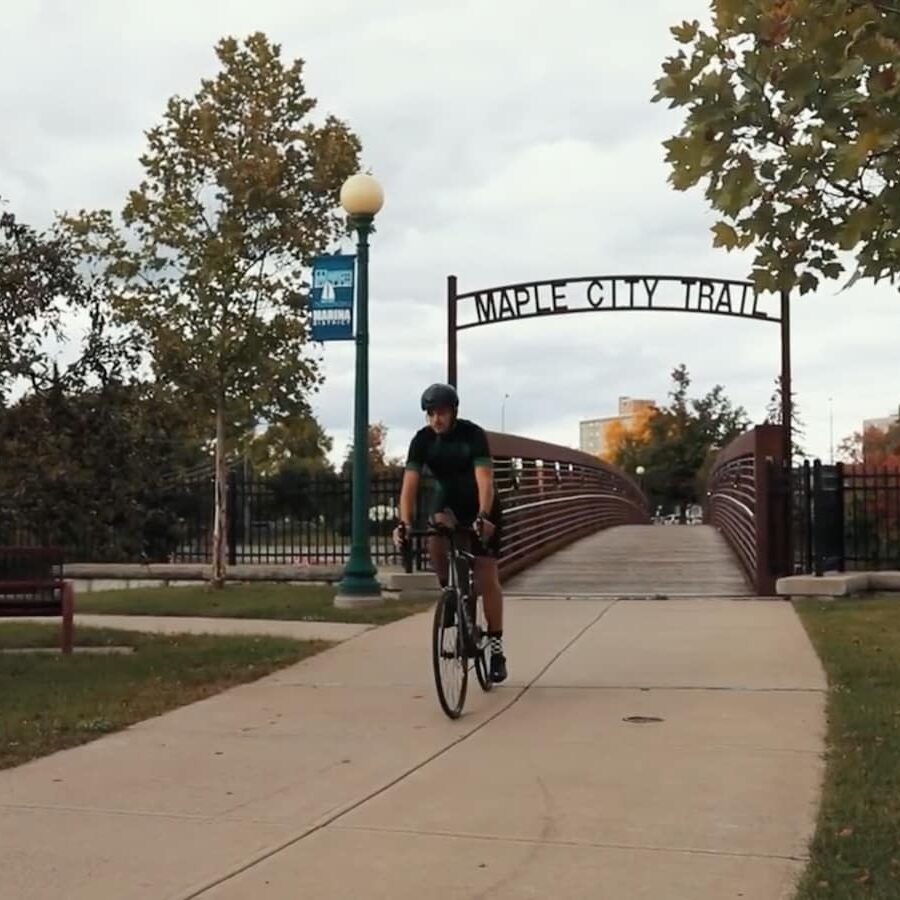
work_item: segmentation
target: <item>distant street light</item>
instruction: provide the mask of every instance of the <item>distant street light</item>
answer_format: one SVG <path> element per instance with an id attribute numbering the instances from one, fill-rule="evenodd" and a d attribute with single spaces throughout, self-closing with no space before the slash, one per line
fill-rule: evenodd
<path id="1" fill-rule="evenodd" d="M 829 436 L 830 458 L 830 464 L 834 465 L 834 447 L 833 424 L 833 398 L 829 396 Z"/>

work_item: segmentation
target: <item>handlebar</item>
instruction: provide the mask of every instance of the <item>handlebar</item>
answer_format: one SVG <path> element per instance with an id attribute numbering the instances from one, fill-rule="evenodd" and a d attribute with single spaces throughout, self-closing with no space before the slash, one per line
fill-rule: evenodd
<path id="1" fill-rule="evenodd" d="M 435 536 L 448 537 L 452 537 L 456 535 L 469 535 L 476 532 L 473 526 L 464 527 L 460 526 L 452 527 L 435 523 L 423 529 L 405 529 L 405 536 L 408 542 L 410 538 Z"/>
<path id="2" fill-rule="evenodd" d="M 436 536 L 452 539 L 458 536 L 467 536 L 478 535 L 477 530 L 472 526 L 458 526 L 452 527 L 432 522 L 426 529 L 406 529 L 400 551 L 404 569 L 408 573 L 412 571 L 412 538 L 424 538 Z"/>

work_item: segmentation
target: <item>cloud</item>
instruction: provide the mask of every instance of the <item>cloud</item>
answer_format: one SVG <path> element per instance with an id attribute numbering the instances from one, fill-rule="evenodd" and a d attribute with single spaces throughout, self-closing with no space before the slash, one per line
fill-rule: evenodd
<path id="1" fill-rule="evenodd" d="M 159 121 L 171 94 L 191 95 L 217 68 L 212 46 L 220 37 L 262 30 L 282 44 L 285 58 L 304 57 L 307 90 L 320 101 L 316 115 L 333 113 L 347 120 L 363 139 L 365 161 L 385 184 L 387 201 L 372 242 L 371 415 L 389 424 L 391 451 L 401 454 L 421 420 L 418 398 L 423 386 L 445 375 L 446 275 L 457 274 L 462 290 L 523 280 L 591 274 L 664 273 L 744 278 L 750 257 L 713 250 L 709 230 L 714 221 L 700 192 L 677 193 L 669 187 L 661 142 L 680 126 L 680 114 L 649 102 L 662 59 L 678 49 L 667 29 L 682 18 L 708 19 L 708 0 L 650 0 L 629 4 L 591 4 L 577 0 L 414 3 L 410 0 L 339 0 L 301 4 L 278 0 L 123 4 L 114 0 L 44 1 L 4 9 L 6 79 L 0 85 L 0 192 L 23 219 L 41 226 L 60 209 L 121 207 L 127 191 L 139 181 L 143 131 Z M 752 323 L 663 313 L 572 316 L 474 329 L 459 336 L 464 413 L 497 428 L 504 393 L 508 429 L 564 443 L 578 443 L 578 419 L 614 412 L 619 394 L 666 399 L 671 368 L 687 363 L 699 394 L 721 381 L 733 399 L 761 418 L 780 365 L 778 328 Z M 900 313 L 896 290 L 862 284 L 841 295 L 830 285 L 793 306 L 795 382 L 813 450 L 828 454 L 828 397 L 832 395 L 837 437 L 859 427 L 862 417 L 888 412 L 900 401 L 895 345 Z M 353 346 L 333 343 L 324 349 L 325 386 L 312 402 L 342 458 L 352 419 Z"/>

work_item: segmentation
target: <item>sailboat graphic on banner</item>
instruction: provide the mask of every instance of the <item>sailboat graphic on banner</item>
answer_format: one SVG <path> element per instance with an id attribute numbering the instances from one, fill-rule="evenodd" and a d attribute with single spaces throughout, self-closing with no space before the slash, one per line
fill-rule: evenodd
<path id="1" fill-rule="evenodd" d="M 335 254 L 317 257 L 313 260 L 310 296 L 311 326 L 311 336 L 313 340 L 329 341 L 336 340 L 352 340 L 354 336 L 353 327 L 353 313 L 355 256 Z"/>

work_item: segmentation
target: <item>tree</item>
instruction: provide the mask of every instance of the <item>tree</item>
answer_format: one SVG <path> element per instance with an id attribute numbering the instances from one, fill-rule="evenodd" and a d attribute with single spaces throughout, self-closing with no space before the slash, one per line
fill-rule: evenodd
<path id="1" fill-rule="evenodd" d="M 641 408 L 629 423 L 618 420 L 611 422 L 607 427 L 604 434 L 604 452 L 601 457 L 606 461 L 613 462 L 631 472 L 638 464 L 635 460 L 642 446 L 646 445 L 650 438 L 650 421 L 658 411 L 654 408 Z"/>
<path id="2" fill-rule="evenodd" d="M 702 493 L 704 480 L 703 474 L 716 453 L 749 427 L 750 421 L 743 407 L 735 407 L 727 397 L 722 386 L 717 385 L 701 398 L 688 400 L 687 391 L 691 380 L 683 364 L 671 374 L 675 385 L 672 404 L 652 425 L 655 459 L 651 458 L 651 465 L 644 464 L 648 471 L 660 474 L 668 473 L 667 500 L 679 504 L 683 522 L 688 504 L 696 503 Z"/>
<path id="3" fill-rule="evenodd" d="M 696 20 L 670 29 L 684 49 L 666 59 L 654 99 L 688 111 L 681 131 L 665 143 L 673 187 L 682 191 L 704 182 L 706 199 L 723 218 L 713 227 L 715 247 L 756 247 L 751 277 L 760 291 L 799 288 L 802 294 L 815 289 L 821 277 L 838 278 L 845 270 L 838 251 L 856 251 L 856 270 L 852 278 L 894 278 L 900 271 L 900 17 L 886 4 L 859 0 L 714 0 L 712 29 L 704 31 Z"/>
<path id="4" fill-rule="evenodd" d="M 864 440 L 862 432 L 856 432 L 851 435 L 844 438 L 839 444 L 837 448 L 837 454 L 839 461 L 856 465 L 863 463 L 863 446 Z"/>
<path id="5" fill-rule="evenodd" d="M 791 404 L 792 439 L 792 458 L 801 459 L 807 456 L 806 452 L 802 445 L 802 441 L 805 437 L 805 425 L 800 417 L 798 405 L 796 399 L 796 392 L 792 391 Z M 775 388 L 767 406 L 767 414 L 766 421 L 771 424 L 782 425 L 782 380 L 780 375 L 775 378 Z"/>
<path id="6" fill-rule="evenodd" d="M 64 546 L 69 556 L 88 561 L 128 561 L 144 558 L 165 560 L 177 542 L 172 494 L 176 474 L 210 458 L 196 432 L 190 410 L 172 401 L 153 385 L 110 380 L 101 385 L 87 385 L 54 371 L 47 386 L 24 396 L 0 412 L 0 530 L 7 532 L 0 540 L 16 540 L 11 528 L 31 540 Z"/>
<path id="7" fill-rule="evenodd" d="M 284 469 L 301 469 L 308 472 L 331 470 L 331 465 L 327 457 L 333 446 L 332 438 L 327 435 L 310 410 L 304 415 L 298 415 L 268 426 L 264 432 L 251 438 L 246 448 L 246 456 L 254 471 L 262 475 L 272 475 Z"/>
<path id="8" fill-rule="evenodd" d="M 63 339 L 63 313 L 85 308 L 89 305 L 88 292 L 77 270 L 78 258 L 63 230 L 55 229 L 48 233 L 41 233 L 16 219 L 13 213 L 6 211 L 0 213 L 0 402 L 4 397 L 11 383 L 18 378 L 45 383 L 53 367 L 45 353 L 44 342 L 49 338 Z"/>
<path id="9" fill-rule="evenodd" d="M 388 457 L 386 448 L 388 432 L 388 427 L 381 422 L 368 425 L 368 434 L 369 468 L 371 474 L 376 475 L 396 474 L 403 470 L 404 460 L 397 457 Z M 341 471 L 342 475 L 349 478 L 352 474 L 352 467 L 354 452 L 354 444 L 349 444 Z"/>
<path id="10" fill-rule="evenodd" d="M 614 462 L 632 472 L 639 464 L 645 467 L 644 486 L 655 502 L 668 506 L 678 504 L 684 517 L 687 505 L 696 501 L 702 489 L 702 474 L 716 452 L 749 427 L 749 420 L 745 410 L 732 404 L 721 385 L 717 385 L 703 397 L 691 399 L 688 395 L 691 379 L 684 364 L 673 370 L 669 405 L 654 411 L 648 416 L 644 440 L 624 443 Z"/>
<path id="11" fill-rule="evenodd" d="M 871 429 L 867 433 L 868 441 L 864 446 L 864 461 L 869 464 L 896 467 L 900 467 L 900 415 L 897 420 L 885 430 Z"/>
<path id="12" fill-rule="evenodd" d="M 109 276 L 116 281 L 118 315 L 144 335 L 157 381 L 187 397 L 215 437 L 216 459 L 213 585 L 224 585 L 226 540 L 226 457 L 260 420 L 276 424 L 308 413 L 306 395 L 322 382 L 317 361 L 307 353 L 308 318 L 305 275 L 312 258 L 342 233 L 342 222 L 337 213 L 341 185 L 358 167 L 359 141 L 345 124 L 330 116 L 315 124 L 310 118 L 316 101 L 305 93 L 302 59 L 286 65 L 279 46 L 257 32 L 241 43 L 228 37 L 215 46 L 221 70 L 191 98 L 172 97 L 160 124 L 147 132 L 148 150 L 141 158 L 145 178 L 131 194 L 122 215 L 129 232 L 119 234 L 109 213 L 84 214 L 71 224 L 87 244 L 111 261 Z"/>
<path id="13" fill-rule="evenodd" d="M 886 429 L 871 427 L 862 432 L 857 432 L 843 440 L 838 448 L 838 454 L 844 461 L 852 464 L 900 468 L 900 413 L 897 420 Z"/>

